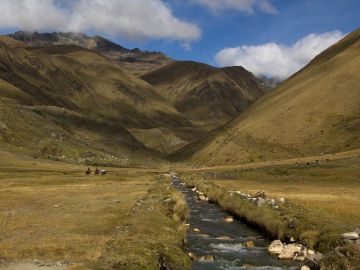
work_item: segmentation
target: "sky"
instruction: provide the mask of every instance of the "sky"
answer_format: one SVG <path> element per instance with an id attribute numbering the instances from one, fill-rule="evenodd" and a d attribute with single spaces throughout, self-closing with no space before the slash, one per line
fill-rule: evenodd
<path id="1" fill-rule="evenodd" d="M 360 0 L 185 0 L 15 0 L 0 0 L 0 34 L 10 33 L 19 30 L 46 32 L 53 31 L 63 31 L 84 32 L 90 35 L 102 35 L 127 48 L 139 48 L 143 50 L 161 51 L 177 60 L 193 60 L 220 67 L 224 66 L 241 65 L 255 74 L 284 79 L 304 66 L 317 54 L 360 26 Z"/>

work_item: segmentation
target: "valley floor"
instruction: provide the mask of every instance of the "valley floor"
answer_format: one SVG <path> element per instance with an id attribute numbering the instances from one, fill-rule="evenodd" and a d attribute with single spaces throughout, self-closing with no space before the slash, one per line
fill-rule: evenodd
<path id="1" fill-rule="evenodd" d="M 14 270 L 61 269 L 159 269 L 161 265 L 176 265 L 177 269 L 188 269 L 190 264 L 189 258 L 182 249 L 186 228 L 184 224 L 187 209 L 182 196 L 174 190 L 168 175 L 164 174 L 169 168 L 107 168 L 107 176 L 85 176 L 86 167 L 63 163 L 29 158 L 0 151 L 0 269 Z M 281 236 L 285 239 L 293 236 L 300 241 L 307 241 L 308 245 L 324 253 L 331 253 L 335 246 L 340 245 L 342 233 L 353 230 L 360 225 L 360 157 L 357 151 L 337 155 L 257 164 L 193 169 L 180 165 L 172 168 L 186 181 L 190 181 L 218 200 L 221 206 L 246 218 L 246 211 L 257 213 L 257 208 L 244 208 L 240 214 L 236 212 L 237 202 L 229 200 L 218 192 L 238 191 L 253 194 L 262 189 L 268 198 L 284 198 L 290 207 L 282 207 L 274 213 L 262 212 L 261 228 L 274 226 L 282 229 Z M 355 254 L 355 260 L 345 261 L 341 258 L 328 262 L 338 269 L 358 269 L 344 267 L 358 262 L 359 249 L 349 247 L 350 254 Z M 289 230 L 283 222 L 293 218 L 295 227 Z M 273 209 L 264 208 L 265 212 Z M 269 216 L 273 220 L 265 220 Z"/>
<path id="2" fill-rule="evenodd" d="M 62 163 L 37 160 L 2 152 L 0 158 L 0 270 L 74 269 L 158 269 L 161 261 L 186 267 L 189 260 L 181 248 L 185 230 L 180 220 L 184 219 L 186 209 L 181 197 L 174 190 L 169 178 L 147 169 L 135 168 L 120 169 L 108 168 L 106 176 L 84 175 L 86 167 Z"/>

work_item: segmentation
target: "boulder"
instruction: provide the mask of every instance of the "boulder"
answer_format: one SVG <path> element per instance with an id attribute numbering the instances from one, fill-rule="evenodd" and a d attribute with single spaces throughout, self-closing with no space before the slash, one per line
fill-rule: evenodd
<path id="1" fill-rule="evenodd" d="M 278 201 L 282 203 L 285 203 L 285 199 L 283 198 L 279 198 Z"/>
<path id="2" fill-rule="evenodd" d="M 290 245 L 285 245 L 283 250 L 281 254 L 278 257 L 279 259 L 290 260 L 294 259 L 295 256 L 301 252 L 302 246 L 294 244 L 288 244 Z"/>
<path id="3" fill-rule="evenodd" d="M 272 255 L 279 255 L 283 252 L 284 246 L 284 244 L 279 240 L 274 240 L 270 245 L 268 248 L 268 252 Z"/>
<path id="4" fill-rule="evenodd" d="M 347 233 L 343 233 L 342 235 L 342 239 L 345 240 L 355 240 L 359 239 L 359 234 L 355 232 L 349 232 Z"/>
<path id="5" fill-rule="evenodd" d="M 248 248 L 254 248 L 255 246 L 254 242 L 250 240 L 251 241 L 246 241 L 244 244 L 245 247 Z"/>
<path id="6" fill-rule="evenodd" d="M 194 229 L 191 231 L 196 232 L 200 232 L 200 230 L 196 228 L 192 228 Z"/>
<path id="7" fill-rule="evenodd" d="M 311 269 L 307 266 L 305 265 L 301 267 L 301 270 L 309 270 Z"/>

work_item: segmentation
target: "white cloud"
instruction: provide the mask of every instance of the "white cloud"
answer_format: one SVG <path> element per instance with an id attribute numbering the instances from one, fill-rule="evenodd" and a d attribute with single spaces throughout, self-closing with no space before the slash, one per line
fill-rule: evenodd
<path id="1" fill-rule="evenodd" d="M 50 0 L 0 0 L 0 28 L 14 28 L 30 30 L 43 30 L 55 28 L 55 29 L 62 25 L 66 25 L 66 17 L 64 12 L 54 4 L 54 1 Z"/>
<path id="2" fill-rule="evenodd" d="M 200 28 L 196 25 L 182 20 L 174 16 L 169 6 L 165 4 L 162 0 L 77 0 L 64 2 L 53 0 L 0 0 L 0 28 L 15 28 L 32 31 L 50 30 L 87 31 L 87 30 L 106 33 L 114 35 L 122 35 L 132 39 L 167 39 L 178 40 L 189 43 L 200 38 L 201 34 Z"/>
<path id="3" fill-rule="evenodd" d="M 321 34 L 311 34 L 299 40 L 290 46 L 273 42 L 260 45 L 246 45 L 230 48 L 226 48 L 218 52 L 215 57 L 216 62 L 222 66 L 242 66 L 257 75 L 264 75 L 276 78 L 285 79 L 303 67 L 313 58 L 318 54 L 342 38 L 345 35 L 339 31 L 334 31 Z"/>
<path id="4" fill-rule="evenodd" d="M 277 11 L 275 7 L 267 0 L 192 0 L 192 2 L 200 4 L 209 8 L 212 12 L 216 13 L 229 9 L 233 9 L 251 14 L 255 12 L 255 8 L 257 8 L 261 11 L 267 13 L 273 14 L 277 13 Z"/>

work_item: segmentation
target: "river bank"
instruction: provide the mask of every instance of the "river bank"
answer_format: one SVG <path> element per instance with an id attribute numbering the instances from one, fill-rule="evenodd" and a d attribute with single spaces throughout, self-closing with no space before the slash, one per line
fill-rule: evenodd
<path id="1" fill-rule="evenodd" d="M 342 238 L 342 233 L 351 232 L 360 226 L 360 220 L 356 204 L 357 200 L 349 195 L 357 196 L 359 188 L 357 179 L 359 171 L 357 163 L 352 161 L 342 161 L 338 163 L 313 166 L 305 165 L 301 167 L 297 165 L 268 167 L 264 169 L 231 170 L 218 172 L 181 172 L 181 178 L 190 186 L 196 186 L 206 197 L 215 202 L 225 210 L 232 213 L 273 239 L 278 239 L 290 244 L 292 239 L 310 249 L 319 251 L 325 255 L 319 265 L 324 269 L 359 269 L 360 248 L 358 244 L 346 242 Z M 259 190 L 265 191 L 265 203 L 259 207 L 258 200 L 252 201 Z M 331 201 L 339 192 L 345 196 L 339 196 L 338 202 Z M 251 200 L 244 199 L 245 194 L 251 194 Z M 284 199 L 284 203 L 279 203 L 279 199 Z M 342 176 L 342 181 L 337 177 Z M 270 203 L 273 199 L 275 204 Z M 325 197 L 327 201 L 322 201 Z"/>

